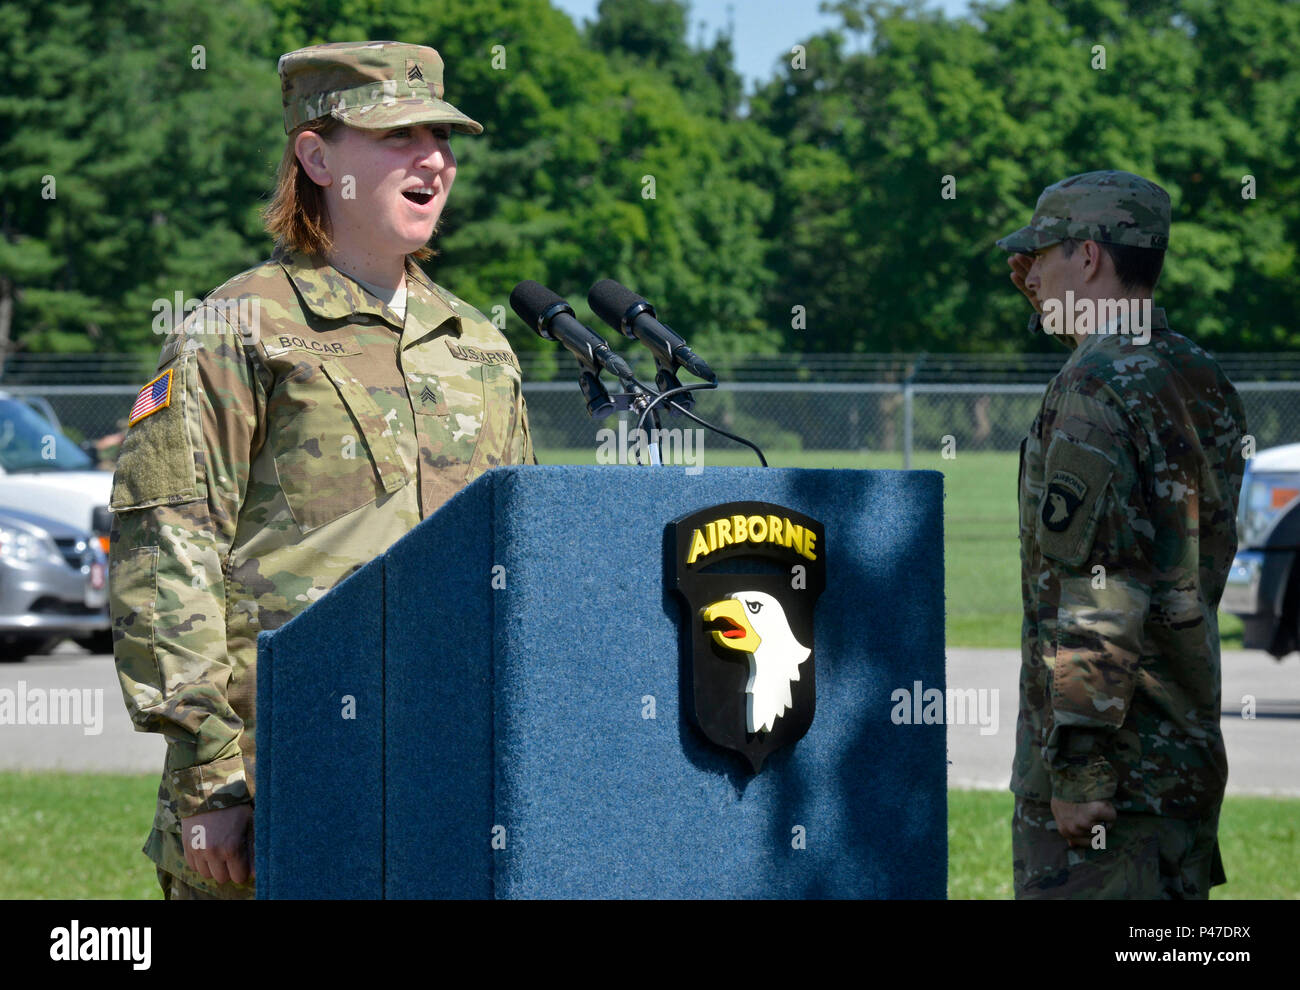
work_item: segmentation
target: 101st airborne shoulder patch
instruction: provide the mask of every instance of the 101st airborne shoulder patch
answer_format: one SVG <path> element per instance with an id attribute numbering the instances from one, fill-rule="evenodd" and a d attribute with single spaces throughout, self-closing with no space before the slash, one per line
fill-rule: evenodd
<path id="1" fill-rule="evenodd" d="M 1083 563 L 1091 550 L 1097 524 L 1098 512 L 1114 471 L 1114 465 L 1100 453 L 1062 436 L 1056 436 L 1050 445 L 1044 469 L 1044 489 L 1039 511 L 1039 545 L 1043 554 L 1073 566 Z"/>
<path id="2" fill-rule="evenodd" d="M 1042 508 L 1042 522 L 1051 532 L 1062 532 L 1066 530 L 1075 517 L 1088 492 L 1088 485 L 1076 475 L 1064 470 L 1056 470 L 1047 483 L 1047 489 Z"/>

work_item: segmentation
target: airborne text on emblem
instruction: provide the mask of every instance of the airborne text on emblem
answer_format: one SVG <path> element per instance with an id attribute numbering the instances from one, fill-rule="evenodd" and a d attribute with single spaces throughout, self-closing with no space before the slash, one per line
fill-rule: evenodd
<path id="1" fill-rule="evenodd" d="M 701 510 L 669 524 L 669 582 L 687 602 L 686 620 L 690 643 L 686 658 L 689 673 L 684 707 L 705 736 L 716 744 L 742 753 L 756 773 L 772 751 L 801 739 L 812 722 L 815 705 L 813 609 L 825 585 L 824 528 L 819 522 L 785 507 L 766 503 L 731 503 Z"/>

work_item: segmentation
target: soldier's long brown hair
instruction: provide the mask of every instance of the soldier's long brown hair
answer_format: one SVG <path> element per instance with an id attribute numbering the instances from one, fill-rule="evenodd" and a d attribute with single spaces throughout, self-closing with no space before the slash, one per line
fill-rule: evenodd
<path id="1" fill-rule="evenodd" d="M 294 147 L 297 135 L 304 131 L 312 131 L 328 142 L 336 141 L 341 135 L 339 131 L 344 125 L 329 115 L 302 124 L 290 134 L 278 169 L 275 189 L 270 202 L 262 213 L 265 228 L 275 240 L 277 248 L 300 254 L 327 255 L 332 247 L 331 230 L 323 190 L 309 176 L 295 154 Z M 407 256 L 421 261 L 434 255 L 434 251 L 426 245 Z"/>

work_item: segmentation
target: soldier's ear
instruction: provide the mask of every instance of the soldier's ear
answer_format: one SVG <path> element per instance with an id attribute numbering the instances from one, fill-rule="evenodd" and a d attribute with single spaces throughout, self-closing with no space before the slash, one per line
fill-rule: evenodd
<path id="1" fill-rule="evenodd" d="M 1106 252 L 1098 242 L 1091 240 L 1085 240 L 1082 246 L 1084 278 L 1088 280 L 1097 277 L 1103 268 L 1103 258 Z"/>
<path id="2" fill-rule="evenodd" d="M 324 141 L 318 133 L 308 130 L 299 133 L 294 139 L 294 150 L 300 164 L 310 179 L 319 186 L 328 186 L 333 183 L 330 171 L 324 160 Z"/>

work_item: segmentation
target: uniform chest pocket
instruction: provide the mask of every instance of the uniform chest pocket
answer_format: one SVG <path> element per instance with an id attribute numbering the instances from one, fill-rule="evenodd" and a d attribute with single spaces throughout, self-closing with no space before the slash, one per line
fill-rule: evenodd
<path id="1" fill-rule="evenodd" d="M 421 477 L 428 507 L 439 505 L 487 470 L 502 463 L 510 463 L 507 445 L 515 430 L 520 383 L 519 374 L 507 365 L 473 364 L 458 372 L 444 375 L 428 375 L 410 384 L 421 433 Z"/>
<path id="2" fill-rule="evenodd" d="M 388 422 L 362 382 L 337 357 L 308 367 L 284 380 L 273 402 L 268 441 L 274 445 L 276 475 L 295 522 L 304 534 L 403 487 L 409 479 Z"/>
<path id="3" fill-rule="evenodd" d="M 520 376 L 510 365 L 484 367 L 485 416 L 484 422 L 471 466 L 470 480 L 493 467 L 505 464 L 520 463 L 521 457 L 512 448 L 516 432 L 521 384 Z"/>

